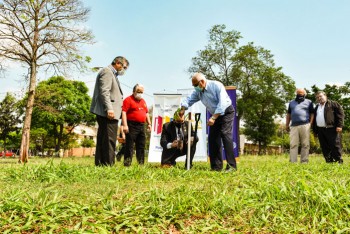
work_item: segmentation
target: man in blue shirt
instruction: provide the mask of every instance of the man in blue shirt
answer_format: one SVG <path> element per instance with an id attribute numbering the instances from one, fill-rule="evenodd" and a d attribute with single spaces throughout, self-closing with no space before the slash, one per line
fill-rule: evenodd
<path id="1" fill-rule="evenodd" d="M 184 115 L 185 110 L 198 101 L 201 101 L 212 115 L 207 124 L 210 128 L 208 139 L 211 169 L 215 171 L 221 171 L 223 168 L 222 149 L 221 147 L 223 143 L 226 154 L 226 160 L 227 162 L 226 171 L 233 171 L 237 170 L 237 167 L 234 155 L 232 133 L 233 128 L 234 110 L 231 100 L 227 93 L 223 84 L 217 81 L 207 80 L 202 73 L 195 73 L 192 78 L 192 84 L 195 90 L 181 103 L 181 110 L 180 115 Z"/>
<path id="2" fill-rule="evenodd" d="M 313 104 L 310 99 L 305 99 L 306 93 L 307 92 L 303 89 L 300 88 L 296 90 L 296 98 L 289 103 L 286 119 L 286 128 L 288 132 L 290 129 L 290 162 L 294 163 L 297 162 L 298 151 L 299 141 L 301 144 L 301 154 L 300 163 L 307 163 L 309 154 L 310 142 L 310 128 L 313 121 L 314 115 L 314 109 Z"/>

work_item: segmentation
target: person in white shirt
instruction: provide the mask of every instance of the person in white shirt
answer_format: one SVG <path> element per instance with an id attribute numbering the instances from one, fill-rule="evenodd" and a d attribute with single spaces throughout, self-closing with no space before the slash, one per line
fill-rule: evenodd
<path id="1" fill-rule="evenodd" d="M 343 164 L 342 153 L 341 138 L 341 134 L 344 122 L 344 112 L 342 106 L 338 102 L 334 101 L 328 99 L 326 94 L 322 91 L 318 91 L 316 94 L 316 99 L 318 103 L 315 108 L 315 116 L 313 126 L 313 131 L 315 135 L 319 140 L 323 155 L 327 163 L 331 163 L 338 162 L 339 164 Z"/>

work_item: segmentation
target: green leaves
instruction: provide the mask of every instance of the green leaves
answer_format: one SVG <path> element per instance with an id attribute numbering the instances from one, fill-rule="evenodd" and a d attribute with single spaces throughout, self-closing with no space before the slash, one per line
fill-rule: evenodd
<path id="1" fill-rule="evenodd" d="M 94 122 L 94 116 L 89 112 L 91 101 L 91 99 L 88 94 L 88 89 L 83 82 L 67 80 L 61 76 L 56 76 L 44 81 L 40 82 L 37 88 L 36 100 L 36 104 L 33 111 L 32 128 L 42 128 L 46 130 L 49 137 L 54 138 L 56 143 L 55 148 L 57 149 L 61 148 L 64 143 L 63 140 L 66 139 L 69 141 L 69 136 L 74 127 L 80 124 L 86 124 L 88 125 Z M 58 145 L 58 142 L 62 142 L 62 145 Z M 48 148 L 45 144 L 43 148 Z"/>
<path id="2" fill-rule="evenodd" d="M 9 140 L 10 140 L 15 137 L 12 136 L 14 132 L 19 130 L 19 129 L 18 125 L 21 123 L 20 118 L 20 113 L 19 109 L 18 102 L 15 97 L 11 94 L 7 93 L 5 97 L 0 103 L 0 138 L 3 142 L 4 150 L 6 150 L 6 146 Z"/>

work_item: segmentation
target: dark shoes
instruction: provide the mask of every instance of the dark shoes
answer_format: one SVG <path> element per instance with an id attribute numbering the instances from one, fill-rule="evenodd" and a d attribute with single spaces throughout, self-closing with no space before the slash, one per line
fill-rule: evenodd
<path id="1" fill-rule="evenodd" d="M 224 173 L 228 173 L 237 171 L 237 169 L 233 167 L 229 166 L 228 165 L 224 171 Z M 215 171 L 219 172 L 223 170 L 222 169 L 214 168 L 212 168 L 211 171 Z"/>

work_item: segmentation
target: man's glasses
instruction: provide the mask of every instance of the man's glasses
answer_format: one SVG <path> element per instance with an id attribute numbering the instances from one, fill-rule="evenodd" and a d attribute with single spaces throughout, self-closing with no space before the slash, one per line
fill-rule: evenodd
<path id="1" fill-rule="evenodd" d="M 195 85 L 194 83 L 193 87 L 197 87 L 199 84 L 201 80 L 199 80 Z"/>

